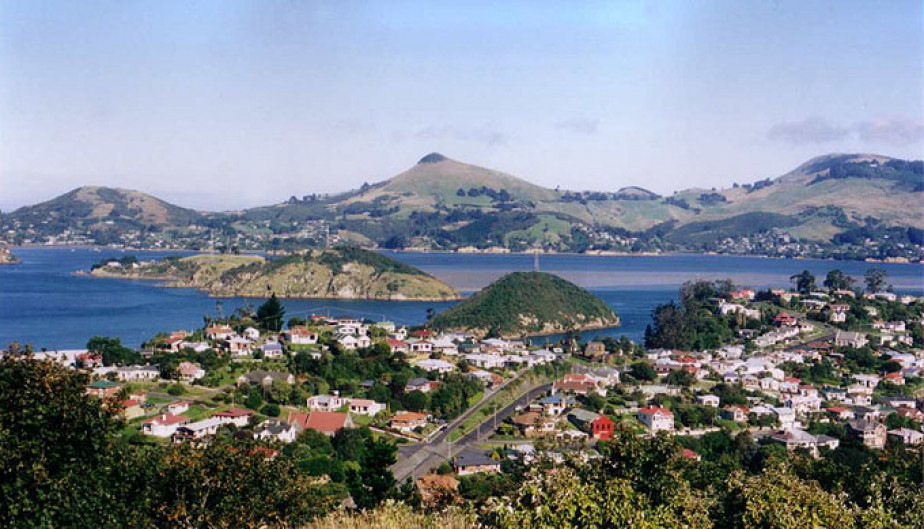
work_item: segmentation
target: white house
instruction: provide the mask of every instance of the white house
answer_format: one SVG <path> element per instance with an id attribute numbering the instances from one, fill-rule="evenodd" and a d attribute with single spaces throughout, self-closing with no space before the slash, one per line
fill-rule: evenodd
<path id="1" fill-rule="evenodd" d="M 386 404 L 377 402 L 373 400 L 367 399 L 351 398 L 353 399 L 349 399 L 349 409 L 350 413 L 373 417 L 378 414 L 386 411 Z"/>
<path id="2" fill-rule="evenodd" d="M 341 335 L 337 337 L 337 341 L 340 346 L 347 350 L 354 350 L 360 348 L 365 348 L 371 346 L 371 340 L 368 336 L 362 335 L 351 335 Z"/>
<path id="3" fill-rule="evenodd" d="M 242 335 L 246 338 L 252 341 L 256 341 L 260 338 L 261 334 L 259 330 L 253 327 L 248 327 L 243 331 Z"/>
<path id="4" fill-rule="evenodd" d="M 657 407 L 641 408 L 638 413 L 638 418 L 646 427 L 652 433 L 656 433 L 659 431 L 674 431 L 674 417 L 672 412 L 668 409 Z"/>
<path id="5" fill-rule="evenodd" d="M 842 347 L 861 348 L 868 344 L 868 340 L 864 334 L 857 332 L 837 331 L 835 338 L 835 346 Z"/>
<path id="6" fill-rule="evenodd" d="M 304 327 L 298 326 L 289 329 L 284 334 L 290 343 L 296 345 L 307 345 L 316 344 L 318 341 L 318 334 Z"/>
<path id="7" fill-rule="evenodd" d="M 124 382 L 133 381 L 150 381 L 157 380 L 160 375 L 160 371 L 158 368 L 150 366 L 130 366 L 126 367 L 120 367 L 116 369 L 117 379 Z"/>
<path id="8" fill-rule="evenodd" d="M 183 415 L 166 414 L 162 414 L 144 421 L 141 428 L 144 434 L 163 438 L 167 438 L 173 435 L 176 431 L 178 427 L 189 424 L 189 419 Z"/>
<path id="9" fill-rule="evenodd" d="M 778 420 L 782 429 L 785 430 L 790 430 L 796 426 L 796 412 L 793 408 L 779 407 L 773 407 L 772 409 Z"/>
<path id="10" fill-rule="evenodd" d="M 260 440 L 265 440 L 275 441 L 287 444 L 293 442 L 296 438 L 298 433 L 295 427 L 287 422 L 278 420 L 271 420 L 263 423 L 254 431 L 254 438 Z"/>
<path id="11" fill-rule="evenodd" d="M 320 395 L 309 397 L 307 400 L 307 406 L 310 410 L 323 411 L 337 411 L 345 405 L 347 404 L 347 399 L 342 398 L 337 395 L 331 394 L 333 395 Z"/>
<path id="12" fill-rule="evenodd" d="M 440 373 L 448 373 L 456 369 L 456 366 L 451 363 L 437 359 L 424 359 L 416 362 L 417 366 L 427 371 L 436 371 Z"/>
<path id="13" fill-rule="evenodd" d="M 177 368 L 177 372 L 180 380 L 185 383 L 191 383 L 196 380 L 203 378 L 207 372 L 197 364 L 192 362 L 184 361 L 179 364 Z"/>
<path id="14" fill-rule="evenodd" d="M 720 402 L 720 398 L 715 395 L 701 395 L 696 397 L 697 403 L 701 405 L 706 406 L 718 408 Z"/>
<path id="15" fill-rule="evenodd" d="M 177 428 L 173 435 L 173 441 L 177 443 L 189 440 L 201 440 L 206 437 L 216 434 L 219 427 L 223 424 L 220 419 L 213 417 L 181 426 Z"/>

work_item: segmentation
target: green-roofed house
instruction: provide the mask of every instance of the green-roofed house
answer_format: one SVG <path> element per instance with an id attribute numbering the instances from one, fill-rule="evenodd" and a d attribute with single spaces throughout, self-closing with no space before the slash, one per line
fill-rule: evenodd
<path id="1" fill-rule="evenodd" d="M 98 380 L 88 385 L 87 390 L 87 394 L 101 398 L 107 398 L 117 395 L 122 388 L 122 386 L 118 383 L 106 380 Z"/>

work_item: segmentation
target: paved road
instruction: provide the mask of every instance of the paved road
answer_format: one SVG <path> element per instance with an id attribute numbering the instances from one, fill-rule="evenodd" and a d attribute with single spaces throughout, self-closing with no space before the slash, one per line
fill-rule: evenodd
<path id="1" fill-rule="evenodd" d="M 392 468 L 395 478 L 400 482 L 409 477 L 413 479 L 422 475 L 437 467 L 452 456 L 488 437 L 492 434 L 495 428 L 495 422 L 499 425 L 507 418 L 514 414 L 516 407 L 525 406 L 534 400 L 543 396 L 551 388 L 551 384 L 544 384 L 531 390 L 489 417 L 476 428 L 456 441 L 451 443 L 447 441 L 448 435 L 461 424 L 461 421 L 454 421 L 451 426 L 432 437 L 430 441 L 412 445 L 404 445 L 399 448 L 398 461 Z M 473 413 L 476 409 L 472 408 L 467 414 Z"/>

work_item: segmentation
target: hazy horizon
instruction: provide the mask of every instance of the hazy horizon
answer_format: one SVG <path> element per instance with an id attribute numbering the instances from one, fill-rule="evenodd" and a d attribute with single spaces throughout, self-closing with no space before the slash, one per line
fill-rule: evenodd
<path id="1" fill-rule="evenodd" d="M 433 150 L 460 161 L 499 170 L 549 188 L 612 190 L 635 185 L 663 194 L 690 187 L 725 187 L 784 174 L 814 156 L 834 152 L 859 152 L 918 159 L 924 151 L 924 44 L 919 37 L 924 5 L 905 0 L 886 4 L 808 2 L 663 4 L 658 2 L 584 3 L 563 9 L 557 2 L 465 3 L 261 2 L 0 2 L 0 57 L 4 81 L 0 85 L 0 208 L 6 211 L 48 199 L 85 184 L 136 189 L 185 207 L 204 210 L 229 210 L 281 202 L 291 195 L 341 192 L 396 175 Z"/>

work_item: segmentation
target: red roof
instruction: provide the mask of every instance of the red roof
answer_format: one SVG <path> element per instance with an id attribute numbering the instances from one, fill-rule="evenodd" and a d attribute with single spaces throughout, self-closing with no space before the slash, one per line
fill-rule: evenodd
<path id="1" fill-rule="evenodd" d="M 289 415 L 287 422 L 295 426 L 299 429 L 307 429 L 308 425 L 308 418 L 309 414 L 305 412 L 292 411 Z"/>
<path id="2" fill-rule="evenodd" d="M 127 399 L 123 401 L 122 400 L 122 405 L 127 408 L 133 406 L 139 405 L 141 401 L 134 399 Z"/>
<path id="3" fill-rule="evenodd" d="M 426 420 L 428 416 L 427 414 L 415 412 L 406 412 L 397 414 L 392 418 L 392 421 L 407 422 L 421 420 Z"/>
<path id="4" fill-rule="evenodd" d="M 644 414 L 649 415 L 653 415 L 659 413 L 664 414 L 668 416 L 673 416 L 672 412 L 666 408 L 656 407 L 647 407 L 645 408 L 641 408 L 639 411 Z"/>
<path id="5" fill-rule="evenodd" d="M 347 413 L 337 412 L 311 411 L 308 417 L 306 427 L 327 433 L 333 433 L 345 427 L 349 416 Z"/>
<path id="6" fill-rule="evenodd" d="M 181 422 L 188 421 L 188 417 L 181 415 L 163 414 L 144 421 L 144 424 L 150 424 L 169 425 L 176 424 Z"/>
<path id="7" fill-rule="evenodd" d="M 685 458 L 698 460 L 701 458 L 700 457 L 697 453 L 690 449 L 686 448 L 684 448 L 681 452 L 681 456 Z"/>
<path id="8" fill-rule="evenodd" d="M 234 418 L 239 417 L 250 416 L 254 414 L 254 412 L 249 410 L 233 408 L 224 411 L 220 411 L 214 414 L 215 417 L 223 417 Z"/>

